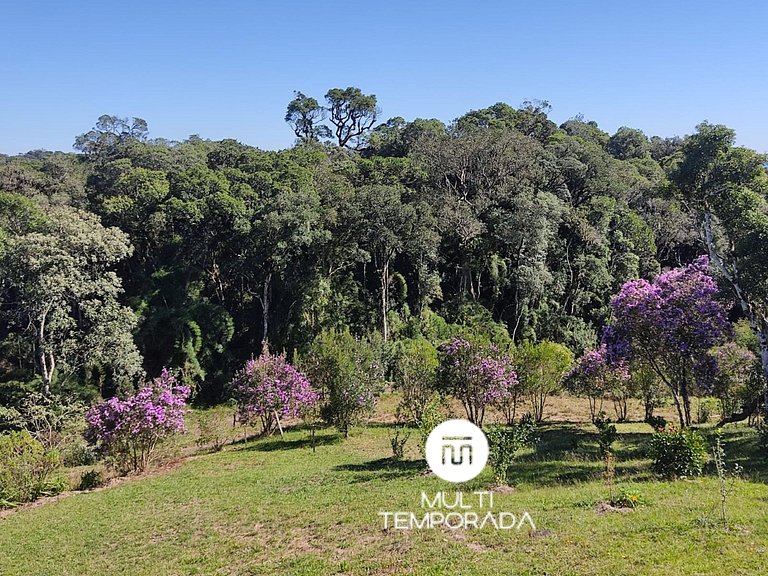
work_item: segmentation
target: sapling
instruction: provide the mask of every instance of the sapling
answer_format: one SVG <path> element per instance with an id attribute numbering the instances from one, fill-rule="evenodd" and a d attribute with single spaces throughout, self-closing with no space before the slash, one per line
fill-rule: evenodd
<path id="1" fill-rule="evenodd" d="M 734 464 L 732 472 L 727 471 L 727 467 L 725 451 L 722 445 L 722 430 L 717 430 L 715 434 L 715 445 L 713 451 L 713 457 L 718 477 L 718 486 L 719 490 L 721 519 L 724 527 L 727 527 L 726 503 L 728 496 L 734 487 L 736 479 L 741 475 L 741 467 L 738 463 Z"/>

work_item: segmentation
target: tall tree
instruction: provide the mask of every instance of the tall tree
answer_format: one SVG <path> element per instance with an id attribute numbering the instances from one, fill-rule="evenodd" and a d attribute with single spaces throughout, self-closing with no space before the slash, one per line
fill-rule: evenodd
<path id="1" fill-rule="evenodd" d="M 148 129 L 146 121 L 140 118 L 122 118 L 111 115 L 101 115 L 94 128 L 76 138 L 73 147 L 92 157 L 101 159 L 115 157 L 128 144 L 135 141 L 142 142 L 147 139 Z"/>
<path id="2" fill-rule="evenodd" d="M 345 89 L 338 88 L 330 89 L 325 96 L 330 121 L 335 128 L 334 133 L 340 147 L 350 146 L 358 147 L 360 143 L 359 139 L 374 125 L 380 111 L 377 105 L 376 95 L 364 95 L 359 88 L 349 87 Z"/>
<path id="3" fill-rule="evenodd" d="M 294 98 L 288 105 L 285 120 L 292 128 L 297 138 L 304 142 L 316 141 L 322 138 L 331 138 L 330 128 L 319 123 L 326 118 L 326 110 L 320 105 L 316 99 L 305 95 L 301 92 L 297 91 Z"/>
<path id="4" fill-rule="evenodd" d="M 128 256 L 132 249 L 125 234 L 116 228 L 104 228 L 95 215 L 67 208 L 55 208 L 46 215 L 46 225 L 42 231 L 33 231 L 11 237 L 5 245 L 0 266 L 3 276 L 3 319 L 33 345 L 37 371 L 42 379 L 42 393 L 48 394 L 56 374 L 71 374 L 87 366 L 95 366 L 111 370 L 117 380 L 134 376 L 139 372 L 141 360 L 132 339 L 135 317 L 131 310 L 119 304 L 118 298 L 122 291 L 121 281 L 112 270 L 115 263 Z"/>
<path id="5" fill-rule="evenodd" d="M 717 367 L 709 351 L 714 346 L 724 343 L 730 331 L 724 308 L 716 299 L 719 287 L 709 274 L 707 257 L 701 257 L 692 264 L 660 274 L 652 283 L 642 279 L 627 282 L 611 303 L 615 320 L 605 329 L 604 338 L 611 360 L 639 361 L 648 364 L 669 388 L 675 402 L 681 426 L 688 426 L 691 422 L 690 397 L 697 391 L 705 393 L 711 392 Z"/>
<path id="6" fill-rule="evenodd" d="M 697 132 L 686 139 L 682 146 L 680 160 L 672 169 L 670 177 L 676 186 L 680 197 L 699 223 L 702 241 L 716 270 L 732 290 L 744 315 L 749 321 L 758 336 L 761 360 L 764 376 L 764 407 L 768 416 L 768 262 L 764 256 L 768 251 L 768 176 L 765 169 L 767 157 L 747 149 L 734 147 L 735 131 L 721 125 L 712 125 L 705 122 L 697 126 Z"/>

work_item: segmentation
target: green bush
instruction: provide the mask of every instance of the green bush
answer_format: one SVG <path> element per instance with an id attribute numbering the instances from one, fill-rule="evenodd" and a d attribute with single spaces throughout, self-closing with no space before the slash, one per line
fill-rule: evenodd
<path id="1" fill-rule="evenodd" d="M 672 478 L 694 476 L 700 475 L 708 457 L 706 446 L 703 437 L 697 432 L 691 429 L 681 430 L 675 428 L 663 429 L 653 434 L 650 442 L 649 453 L 653 461 L 653 471 L 663 476 Z"/>
<path id="2" fill-rule="evenodd" d="M 61 456 L 62 462 L 65 467 L 71 467 L 86 466 L 95 464 L 98 459 L 95 447 L 89 445 L 83 440 L 72 443 L 61 449 Z"/>
<path id="3" fill-rule="evenodd" d="M 64 482 L 56 474 L 61 465 L 61 461 L 58 451 L 53 450 L 47 451 L 41 443 L 33 438 L 26 430 L 0 435 L 0 503 L 14 504 L 32 501 L 40 496 L 58 493 L 66 487 Z"/>
<path id="4" fill-rule="evenodd" d="M 526 415 L 516 424 L 504 426 L 500 425 L 494 425 L 489 427 L 486 432 L 489 445 L 489 458 L 488 462 L 494 472 L 496 481 L 501 484 L 507 484 L 509 480 L 509 472 L 514 462 L 516 454 L 525 447 L 532 445 L 537 441 L 536 434 L 536 426 L 533 419 L 530 415 Z"/>
<path id="5" fill-rule="evenodd" d="M 645 499 L 643 495 L 639 490 L 632 488 L 624 488 L 619 495 L 619 497 L 611 504 L 618 507 L 634 508 L 645 503 Z"/>
<path id="6" fill-rule="evenodd" d="M 411 424 L 420 422 L 426 406 L 434 394 L 436 372 L 439 364 L 437 349 L 425 338 L 398 341 L 393 347 L 392 370 L 395 384 L 402 394 L 402 399 L 398 407 L 398 414 Z"/>
<path id="7" fill-rule="evenodd" d="M 213 410 L 207 410 L 196 414 L 196 419 L 197 437 L 195 441 L 196 446 L 200 449 L 207 447 L 214 452 L 219 452 L 228 444 L 232 441 L 232 424 L 230 420 L 225 419 L 221 413 Z"/>
<path id="8" fill-rule="evenodd" d="M 77 489 L 81 491 L 91 490 L 102 486 L 106 483 L 106 479 L 102 471 L 97 469 L 93 469 L 83 473 Z"/>
<path id="9" fill-rule="evenodd" d="M 661 416 L 651 416 L 646 418 L 645 422 L 651 426 L 655 431 L 663 430 L 667 426 L 667 422 L 665 418 Z"/>
<path id="10" fill-rule="evenodd" d="M 383 388 L 384 378 L 384 366 L 379 347 L 373 337 L 361 340 L 353 337 L 348 331 L 342 332 L 332 330 L 322 332 L 312 343 L 308 356 L 302 363 L 312 383 L 320 389 L 324 400 L 320 413 L 326 422 L 335 426 L 347 437 L 351 426 L 359 422 L 374 410 L 376 402 Z"/>

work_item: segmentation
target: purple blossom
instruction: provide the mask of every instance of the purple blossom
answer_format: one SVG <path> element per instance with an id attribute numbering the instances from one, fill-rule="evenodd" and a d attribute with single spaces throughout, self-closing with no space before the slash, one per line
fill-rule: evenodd
<path id="1" fill-rule="evenodd" d="M 238 404 L 238 411 L 241 421 L 248 422 L 258 417 L 262 419 L 265 433 L 272 432 L 277 423 L 274 419 L 276 413 L 280 417 L 299 417 L 304 409 L 314 406 L 319 401 L 319 395 L 312 387 L 307 377 L 287 362 L 284 354 L 273 355 L 267 350 L 258 358 L 247 362 L 244 368 L 236 373 L 230 386 L 232 395 Z"/>
<path id="2" fill-rule="evenodd" d="M 692 386 L 697 385 L 701 391 L 708 393 L 712 390 L 717 368 L 716 363 L 708 353 L 709 349 L 724 342 L 731 331 L 723 306 L 716 298 L 718 291 L 717 283 L 708 273 L 708 259 L 704 255 L 688 266 L 673 269 L 659 275 L 652 283 L 642 279 L 625 283 L 621 291 L 610 301 L 615 321 L 604 331 L 603 339 L 611 362 L 638 360 L 649 364 L 669 386 L 675 398 L 682 398 L 686 414 L 689 410 L 688 399 Z M 680 410 L 681 423 L 688 422 L 690 418 Z"/>
<path id="3" fill-rule="evenodd" d="M 466 340 L 457 337 L 439 347 L 441 359 L 440 381 L 445 390 L 460 400 L 466 410 L 468 419 L 481 426 L 486 406 L 499 403 L 512 396 L 518 384 L 518 379 L 510 357 L 494 345 L 484 347 L 472 344 Z"/>
<path id="4" fill-rule="evenodd" d="M 151 459 L 153 450 L 160 441 L 167 437 L 185 430 L 185 414 L 188 412 L 186 402 L 191 392 L 189 387 L 177 384 L 176 379 L 170 371 L 163 369 L 160 377 L 138 390 L 135 394 L 124 399 L 114 397 L 92 407 L 86 414 L 88 429 L 86 433 L 89 440 L 100 445 L 105 452 L 115 458 L 119 465 L 137 470 L 145 468 Z"/>

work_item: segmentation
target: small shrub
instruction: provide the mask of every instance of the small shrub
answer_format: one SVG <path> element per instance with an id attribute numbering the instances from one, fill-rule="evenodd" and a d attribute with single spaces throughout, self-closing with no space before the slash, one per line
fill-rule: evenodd
<path id="1" fill-rule="evenodd" d="M 682 430 L 672 427 L 664 430 L 660 430 L 653 434 L 650 443 L 649 452 L 653 462 L 652 468 L 656 473 L 666 477 L 675 478 L 682 477 L 697 476 L 701 474 L 708 457 L 704 439 L 698 432 L 690 429 Z"/>
<path id="2" fill-rule="evenodd" d="M 613 502 L 613 506 L 629 508 L 634 508 L 645 503 L 645 499 L 643 495 L 639 490 L 632 488 L 623 488 L 621 491 L 617 499 Z"/>
<path id="3" fill-rule="evenodd" d="M 94 447 L 89 445 L 81 439 L 79 442 L 73 442 L 61 450 L 61 454 L 62 462 L 65 467 L 71 467 L 86 466 L 95 464 L 98 458 Z"/>
<path id="4" fill-rule="evenodd" d="M 396 461 L 403 460 L 405 448 L 406 443 L 410 436 L 410 432 L 405 431 L 401 428 L 396 428 L 394 435 L 390 435 L 390 442 L 393 454 L 392 459 Z"/>
<path id="5" fill-rule="evenodd" d="M 225 445 L 231 441 L 232 432 L 232 428 L 231 424 L 223 419 L 214 411 L 206 411 L 199 414 L 196 423 L 197 431 L 196 446 L 200 449 L 208 447 L 215 452 L 221 451 Z"/>
<path id="6" fill-rule="evenodd" d="M 77 490 L 83 491 L 91 490 L 102 486 L 106 483 L 106 479 L 102 471 L 97 469 L 93 469 L 83 473 L 79 484 Z"/>
<path id="7" fill-rule="evenodd" d="M 717 410 L 717 400 L 710 398 L 699 399 L 697 410 L 697 423 L 702 424 L 710 422 L 712 416 Z"/>
<path id="8" fill-rule="evenodd" d="M 718 478 L 718 485 L 720 498 L 721 518 L 723 525 L 727 527 L 727 518 L 726 509 L 727 499 L 734 486 L 736 480 L 741 474 L 742 469 L 738 463 L 733 466 L 733 470 L 729 471 L 727 467 L 725 450 L 722 445 L 722 430 L 718 429 L 715 434 L 715 444 L 713 448 L 713 457 Z"/>
<path id="9" fill-rule="evenodd" d="M 298 418 L 304 408 L 316 404 L 319 398 L 317 393 L 312 387 L 307 377 L 286 361 L 285 354 L 272 355 L 266 347 L 258 359 L 246 361 L 245 367 L 236 373 L 230 385 L 232 395 L 237 403 L 239 420 L 244 423 L 249 423 L 258 418 L 262 423 L 262 434 L 267 435 L 273 434 L 280 426 L 279 418 L 286 417 Z"/>
<path id="10" fill-rule="evenodd" d="M 438 366 L 438 357 L 437 350 L 425 338 L 398 341 L 393 354 L 393 373 L 395 385 L 401 392 L 402 398 L 398 408 L 398 413 L 404 417 L 409 423 L 418 423 L 427 404 L 433 396 L 435 387 L 435 377 Z"/>
<path id="11" fill-rule="evenodd" d="M 62 463 L 58 451 L 45 449 L 43 445 L 26 431 L 21 431 L 0 435 L 0 502 L 11 503 L 22 503 L 31 501 L 43 495 L 55 494 L 66 488 L 66 482 L 56 474 Z"/>
<path id="12" fill-rule="evenodd" d="M 437 380 L 442 393 L 453 396 L 461 402 L 469 421 L 482 428 L 482 425 L 487 407 L 491 405 L 503 406 L 510 397 L 517 394 L 519 381 L 510 356 L 502 352 L 497 346 L 480 344 L 457 337 L 439 346 L 440 364 Z"/>
<path id="13" fill-rule="evenodd" d="M 315 338 L 304 364 L 312 381 L 321 391 L 322 400 L 321 415 L 326 422 L 336 426 L 347 438 L 351 427 L 373 412 L 377 400 L 383 388 L 384 378 L 384 367 L 379 352 L 370 340 L 358 340 L 348 332 L 339 332 L 330 330 L 323 332 Z"/>
<path id="14" fill-rule="evenodd" d="M 603 412 L 595 416 L 594 423 L 598 430 L 598 441 L 602 455 L 604 455 L 611 451 L 611 445 L 617 440 L 617 431 L 615 425 L 611 423 L 611 421 Z"/>
<path id="15" fill-rule="evenodd" d="M 509 471 L 513 464 L 517 453 L 526 446 L 533 445 L 536 441 L 536 426 L 531 415 L 526 415 L 516 424 L 509 426 L 496 425 L 490 426 L 486 432 L 489 444 L 489 464 L 494 471 L 496 482 L 500 484 L 507 484 L 509 480 Z"/>
<path id="16" fill-rule="evenodd" d="M 562 379 L 572 366 L 574 360 L 573 353 L 563 345 L 545 340 L 535 344 L 527 343 L 521 347 L 516 355 L 519 376 L 523 388 L 527 393 L 533 412 L 534 419 L 538 423 L 543 421 L 545 404 L 549 397 L 562 389 Z"/>

